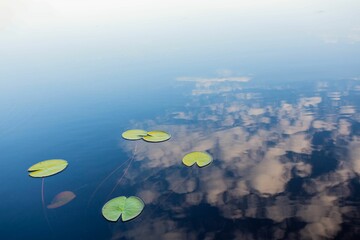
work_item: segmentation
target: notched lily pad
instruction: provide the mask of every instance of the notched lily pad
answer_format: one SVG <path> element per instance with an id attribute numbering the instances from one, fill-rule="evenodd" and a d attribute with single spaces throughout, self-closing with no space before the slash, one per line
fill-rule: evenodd
<path id="1" fill-rule="evenodd" d="M 157 130 L 153 131 L 147 132 L 147 136 L 145 136 L 142 138 L 144 141 L 151 142 L 161 142 L 169 140 L 171 137 L 171 135 L 164 131 Z"/>
<path id="2" fill-rule="evenodd" d="M 53 159 L 49 160 L 46 160 L 33 165 L 28 170 L 30 176 L 33 177 L 45 177 L 49 176 L 54 175 L 62 171 L 67 167 L 68 163 L 66 160 L 60 159 Z"/>
<path id="3" fill-rule="evenodd" d="M 110 200 L 103 206 L 102 211 L 103 216 L 109 221 L 116 222 L 120 217 L 121 216 L 122 221 L 128 221 L 135 218 L 136 217 L 141 213 L 144 207 L 144 203 L 140 198 L 133 196 L 127 198 L 124 196 L 119 196 L 121 197 L 117 197 Z"/>
<path id="4" fill-rule="evenodd" d="M 56 195 L 52 201 L 51 204 L 48 205 L 47 208 L 50 209 L 58 208 L 65 205 L 74 199 L 76 196 L 73 192 L 69 191 L 63 191 Z"/>
<path id="5" fill-rule="evenodd" d="M 142 137 L 147 136 L 147 131 L 139 129 L 131 129 L 133 130 L 128 130 L 122 133 L 122 137 L 125 139 L 130 140 L 140 140 Z"/>
<path id="6" fill-rule="evenodd" d="M 213 159 L 211 155 L 205 152 L 204 152 L 194 151 L 196 152 L 192 152 L 185 155 L 182 160 L 183 164 L 189 167 L 195 164 L 196 163 L 199 167 L 203 167 L 209 165 L 212 161 Z"/>

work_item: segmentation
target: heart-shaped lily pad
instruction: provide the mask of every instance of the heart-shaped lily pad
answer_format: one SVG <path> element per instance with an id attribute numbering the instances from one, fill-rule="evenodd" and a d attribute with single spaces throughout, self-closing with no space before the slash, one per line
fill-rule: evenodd
<path id="1" fill-rule="evenodd" d="M 212 156 L 205 152 L 204 152 L 194 151 L 196 152 L 192 152 L 185 155 L 182 160 L 183 164 L 189 167 L 195 164 L 196 163 L 199 167 L 203 167 L 209 165 L 212 161 L 213 160 Z"/>
<path id="2" fill-rule="evenodd" d="M 53 175 L 58 173 L 62 171 L 67 167 L 68 163 L 66 160 L 58 159 L 52 159 L 50 160 L 46 160 L 33 165 L 28 169 L 30 177 L 45 177 Z"/>
<path id="3" fill-rule="evenodd" d="M 122 221 L 127 221 L 132 219 L 138 216 L 142 211 L 144 207 L 144 203 L 140 198 L 133 196 L 127 198 L 124 196 L 119 196 L 121 197 L 117 197 L 110 200 L 103 206 L 102 211 L 103 216 L 109 221 L 113 221 L 113 222 L 117 221 L 120 217 L 121 215 Z"/>
<path id="4" fill-rule="evenodd" d="M 164 131 L 157 130 L 153 131 L 147 132 L 147 135 L 142 138 L 144 140 L 148 142 L 162 142 L 167 140 L 171 138 L 171 135 Z"/>
<path id="5" fill-rule="evenodd" d="M 122 132 L 122 136 L 124 139 L 131 140 L 138 140 L 145 136 L 147 136 L 147 131 L 139 129 L 131 129 L 133 130 L 128 130 L 123 133 Z"/>
<path id="6" fill-rule="evenodd" d="M 65 205 L 74 199 L 76 196 L 73 192 L 69 191 L 63 191 L 55 196 L 51 203 L 51 204 L 48 205 L 47 208 L 50 209 L 58 208 Z"/>

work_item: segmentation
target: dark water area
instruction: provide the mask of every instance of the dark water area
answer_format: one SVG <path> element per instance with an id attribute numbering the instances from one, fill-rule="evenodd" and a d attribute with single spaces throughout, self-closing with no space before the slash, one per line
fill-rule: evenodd
<path id="1" fill-rule="evenodd" d="M 5 0 L 0 7 L 0 116 L 0 240 L 30 239 L 119 240 L 140 239 L 360 239 L 360 32 L 359 3 L 354 0 L 328 2 L 323 0 L 310 2 L 273 0 L 269 1 L 209 1 L 168 3 L 158 0 L 151 4 L 144 1 L 110 1 L 105 3 L 98 0 L 56 3 L 32 0 L 28 2 Z M 102 215 L 101 208 L 109 200 L 118 196 L 139 196 L 146 205 L 139 217 L 127 222 L 109 222 Z M 37 162 L 56 158 L 68 160 L 69 166 L 62 172 L 44 179 L 44 207 L 42 203 L 42 179 L 29 177 L 27 169 Z M 171 134 L 170 140 L 158 143 L 125 140 L 121 136 L 127 129 L 164 130 Z M 186 167 L 182 162 L 183 155 L 193 151 L 204 151 L 213 156 L 213 162 L 204 168 Z M 71 191 L 77 196 L 66 205 L 53 209 L 46 208 L 57 194 L 64 191 Z"/>
<path id="2" fill-rule="evenodd" d="M 196 82 L 176 82 L 172 88 L 166 88 L 173 93 L 159 96 L 159 100 L 144 101 L 142 107 L 132 110 L 121 109 L 121 103 L 111 105 L 105 110 L 101 108 L 84 116 L 69 114 L 51 122 L 50 126 L 37 126 L 36 121 L 30 132 L 18 133 L 22 138 L 16 138 L 17 127 L 13 130 L 3 134 L 3 168 L 2 181 L 9 184 L 2 185 L 2 239 L 188 239 L 315 239 L 320 238 L 355 239 L 359 234 L 359 206 L 360 196 L 359 175 L 360 124 L 359 120 L 360 82 L 353 80 L 281 83 L 263 85 L 255 82 L 219 81 L 215 78 Z M 48 205 L 57 193 L 67 190 L 72 191 L 77 195 L 73 201 L 61 208 L 45 210 L 51 226 L 46 222 L 41 203 L 41 180 L 29 177 L 26 171 L 30 165 L 50 157 L 67 159 L 70 165 L 64 172 L 45 179 L 45 200 Z M 121 195 L 142 197 L 146 205 L 140 216 L 129 222 L 108 223 L 101 215 L 101 208 L 108 199 Z M 141 141 L 127 141 L 121 138 L 121 133 L 129 128 L 162 129 L 172 134 L 170 141 L 159 143 L 149 143 Z M 206 151 L 214 157 L 213 163 L 205 168 L 187 168 L 181 163 L 182 156 L 191 151 Z M 51 120 L 50 111 L 38 116 L 39 124 Z M 121 163 L 125 163 L 100 186 L 99 190 L 94 194 L 99 184 Z M 113 193 L 109 194 L 120 179 L 119 185 Z M 151 107 L 157 101 L 161 108 Z M 134 156 L 134 161 L 125 161 Z M 147 107 L 156 112 L 147 111 Z"/>

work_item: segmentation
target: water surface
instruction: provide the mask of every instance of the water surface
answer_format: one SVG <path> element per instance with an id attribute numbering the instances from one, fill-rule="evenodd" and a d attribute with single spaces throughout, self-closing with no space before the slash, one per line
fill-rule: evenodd
<path id="1" fill-rule="evenodd" d="M 1 239 L 286 239 L 358 239 L 360 234 L 359 206 L 360 200 L 360 112 L 360 35 L 359 2 L 354 0 L 328 2 L 323 0 L 309 2 L 272 0 L 268 1 L 184 1 L 171 3 L 159 0 L 149 3 L 142 1 L 64 1 L 6 1 L 0 4 L 0 164 L 2 171 L 0 193 L 2 197 L 0 207 Z M 66 159 L 70 164 L 64 172 L 45 179 L 45 205 L 49 204 L 55 195 L 63 191 L 73 191 L 77 197 L 65 206 L 43 212 L 41 197 L 41 180 L 29 177 L 26 170 L 35 163 L 52 158 Z M 141 215 L 130 222 L 109 223 L 101 216 L 101 208 L 108 199 L 121 195 L 142 197 L 146 205 Z M 121 138 L 121 132 L 133 128 L 166 130 L 173 136 L 169 141 L 160 143 L 130 142 Z M 189 151 L 206 151 L 214 157 L 213 163 L 205 168 L 187 168 L 180 161 Z M 99 184 L 122 163 L 121 167 L 98 188 Z"/>

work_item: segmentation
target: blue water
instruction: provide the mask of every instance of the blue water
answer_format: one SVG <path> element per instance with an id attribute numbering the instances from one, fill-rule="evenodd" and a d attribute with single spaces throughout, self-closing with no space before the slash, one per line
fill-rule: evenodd
<path id="1" fill-rule="evenodd" d="M 10 240 L 17 239 L 215 239 L 360 239 L 360 187 L 359 183 L 360 165 L 360 33 L 359 2 L 354 0 L 328 2 L 321 0 L 305 3 L 301 1 L 209 1 L 168 3 L 157 0 L 150 4 L 144 1 L 64 1 L 60 3 L 32 0 L 25 2 L 5 0 L 0 7 L 0 116 L 0 197 L 0 239 Z M 74 191 L 76 198 L 60 208 L 43 210 L 40 179 L 28 177 L 27 169 L 37 162 L 54 158 L 66 159 L 69 164 L 65 171 L 44 179 L 45 205 L 49 205 L 54 196 L 63 191 Z M 111 198 L 124 195 L 141 197 L 145 203 L 145 210 L 133 221 L 112 223 L 103 218 L 100 208 Z M 171 140 L 161 143 L 122 140 L 122 131 L 135 128 L 166 131 L 172 134 Z M 214 157 L 212 164 L 204 168 L 186 168 L 180 160 L 190 151 L 206 151 Z M 125 164 L 100 186 L 101 182 L 121 164 Z"/>

